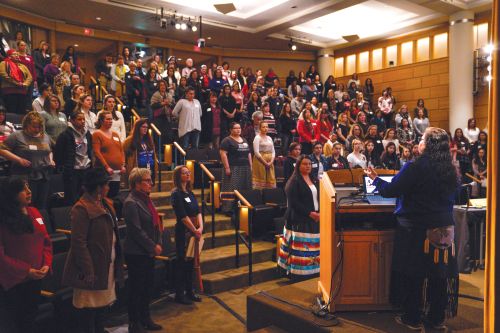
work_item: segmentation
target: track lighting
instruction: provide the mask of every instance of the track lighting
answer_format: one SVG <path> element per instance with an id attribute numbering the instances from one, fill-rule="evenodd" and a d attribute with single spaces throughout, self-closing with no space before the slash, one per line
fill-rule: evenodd
<path id="1" fill-rule="evenodd" d="M 297 46 L 294 42 L 292 38 L 291 38 L 288 44 L 288 48 L 292 51 L 296 51 L 297 50 Z"/>

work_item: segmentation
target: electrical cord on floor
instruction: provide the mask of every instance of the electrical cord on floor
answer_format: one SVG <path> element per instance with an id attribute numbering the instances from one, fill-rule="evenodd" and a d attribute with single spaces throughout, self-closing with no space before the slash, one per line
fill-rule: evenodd
<path id="1" fill-rule="evenodd" d="M 271 294 L 265 291 L 261 291 L 257 294 L 259 294 L 272 299 L 279 302 L 299 309 L 305 312 L 310 313 L 311 309 L 307 307 L 286 300 Z M 340 321 L 334 316 L 330 317 L 332 318 L 324 318 L 324 320 L 333 322 L 329 325 L 323 325 L 315 321 L 313 321 L 315 325 L 319 326 L 320 327 L 331 327 L 336 326 L 340 324 Z"/>

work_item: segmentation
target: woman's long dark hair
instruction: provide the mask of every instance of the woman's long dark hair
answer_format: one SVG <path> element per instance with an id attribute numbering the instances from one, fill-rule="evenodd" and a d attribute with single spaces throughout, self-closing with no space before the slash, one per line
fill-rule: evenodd
<path id="1" fill-rule="evenodd" d="M 294 170 L 287 183 L 285 187 L 285 191 L 288 193 L 290 189 L 291 184 L 299 177 L 302 177 L 300 173 L 300 166 L 303 160 L 306 159 L 310 160 L 312 164 L 312 161 L 309 155 L 300 155 L 296 162 Z M 314 175 L 310 174 L 309 176 L 314 183 L 316 183 L 317 179 L 312 176 Z"/>
<path id="2" fill-rule="evenodd" d="M 25 214 L 21 211 L 21 207 L 18 201 L 18 194 L 22 192 L 26 185 L 26 181 L 22 178 L 14 176 L 15 177 L 9 177 L 3 180 L 0 185 L 0 223 L 6 226 L 13 234 L 33 233 L 34 229 L 31 217 Z"/>
<path id="3" fill-rule="evenodd" d="M 154 144 L 152 139 L 149 133 L 149 131 L 145 134 L 145 138 L 141 140 L 141 128 L 143 124 L 148 123 L 148 120 L 144 118 L 138 120 L 134 123 L 132 133 L 130 134 L 132 137 L 131 149 L 133 150 L 137 150 L 141 145 L 143 141 L 146 143 L 148 149 L 153 150 L 154 148 Z"/>
<path id="4" fill-rule="evenodd" d="M 430 167 L 438 180 L 435 185 L 437 191 L 440 191 L 444 194 L 451 194 L 456 191 L 459 183 L 458 175 L 456 167 L 452 164 L 452 158 L 449 145 L 449 137 L 446 131 L 442 129 L 434 127 L 428 127 L 424 133 L 423 139 L 425 144 L 425 149 L 416 161 L 415 163 L 430 163 Z"/>

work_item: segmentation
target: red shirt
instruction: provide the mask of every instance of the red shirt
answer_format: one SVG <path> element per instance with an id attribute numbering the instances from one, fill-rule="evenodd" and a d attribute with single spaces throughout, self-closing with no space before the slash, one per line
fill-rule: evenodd
<path id="1" fill-rule="evenodd" d="M 333 126 L 330 121 L 327 120 L 323 122 L 324 121 L 317 121 L 319 128 L 320 134 L 319 141 L 324 144 L 324 143 L 328 141 L 328 140 L 322 137 L 321 134 L 328 138 L 330 137 L 330 133 L 332 132 Z"/>
<path id="2" fill-rule="evenodd" d="M 5 225 L 1 224 L 0 229 L 0 285 L 7 290 L 27 280 L 28 274 L 30 268 L 39 269 L 43 266 L 52 266 L 52 245 L 42 217 L 39 211 L 33 207 L 28 207 L 28 214 L 32 220 L 34 228 L 34 233 L 13 234 Z"/>
<path id="3" fill-rule="evenodd" d="M 309 143 L 314 139 L 318 140 L 320 131 L 316 121 L 317 120 L 310 119 L 311 126 L 305 126 L 307 125 L 305 120 L 304 119 L 300 119 L 297 124 L 297 130 L 299 137 L 299 142 L 305 142 Z"/>

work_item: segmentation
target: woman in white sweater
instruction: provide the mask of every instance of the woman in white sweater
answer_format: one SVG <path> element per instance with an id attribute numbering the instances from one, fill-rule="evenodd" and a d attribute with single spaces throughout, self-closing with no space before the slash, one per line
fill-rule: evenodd
<path id="1" fill-rule="evenodd" d="M 103 106 L 103 110 L 98 113 L 97 116 L 103 111 L 108 111 L 112 113 L 113 119 L 111 130 L 119 134 L 120 140 L 123 142 L 127 136 L 125 124 L 123 114 L 117 110 L 115 97 L 111 95 L 106 95 L 104 99 Z"/>
<path id="2" fill-rule="evenodd" d="M 253 189 L 257 189 L 276 188 L 276 182 L 274 165 L 275 153 L 274 144 L 272 138 L 267 135 L 268 129 L 268 125 L 266 122 L 262 121 L 259 126 L 259 134 L 255 136 L 253 143 L 253 149 L 254 153 L 252 165 L 252 181 Z"/>

